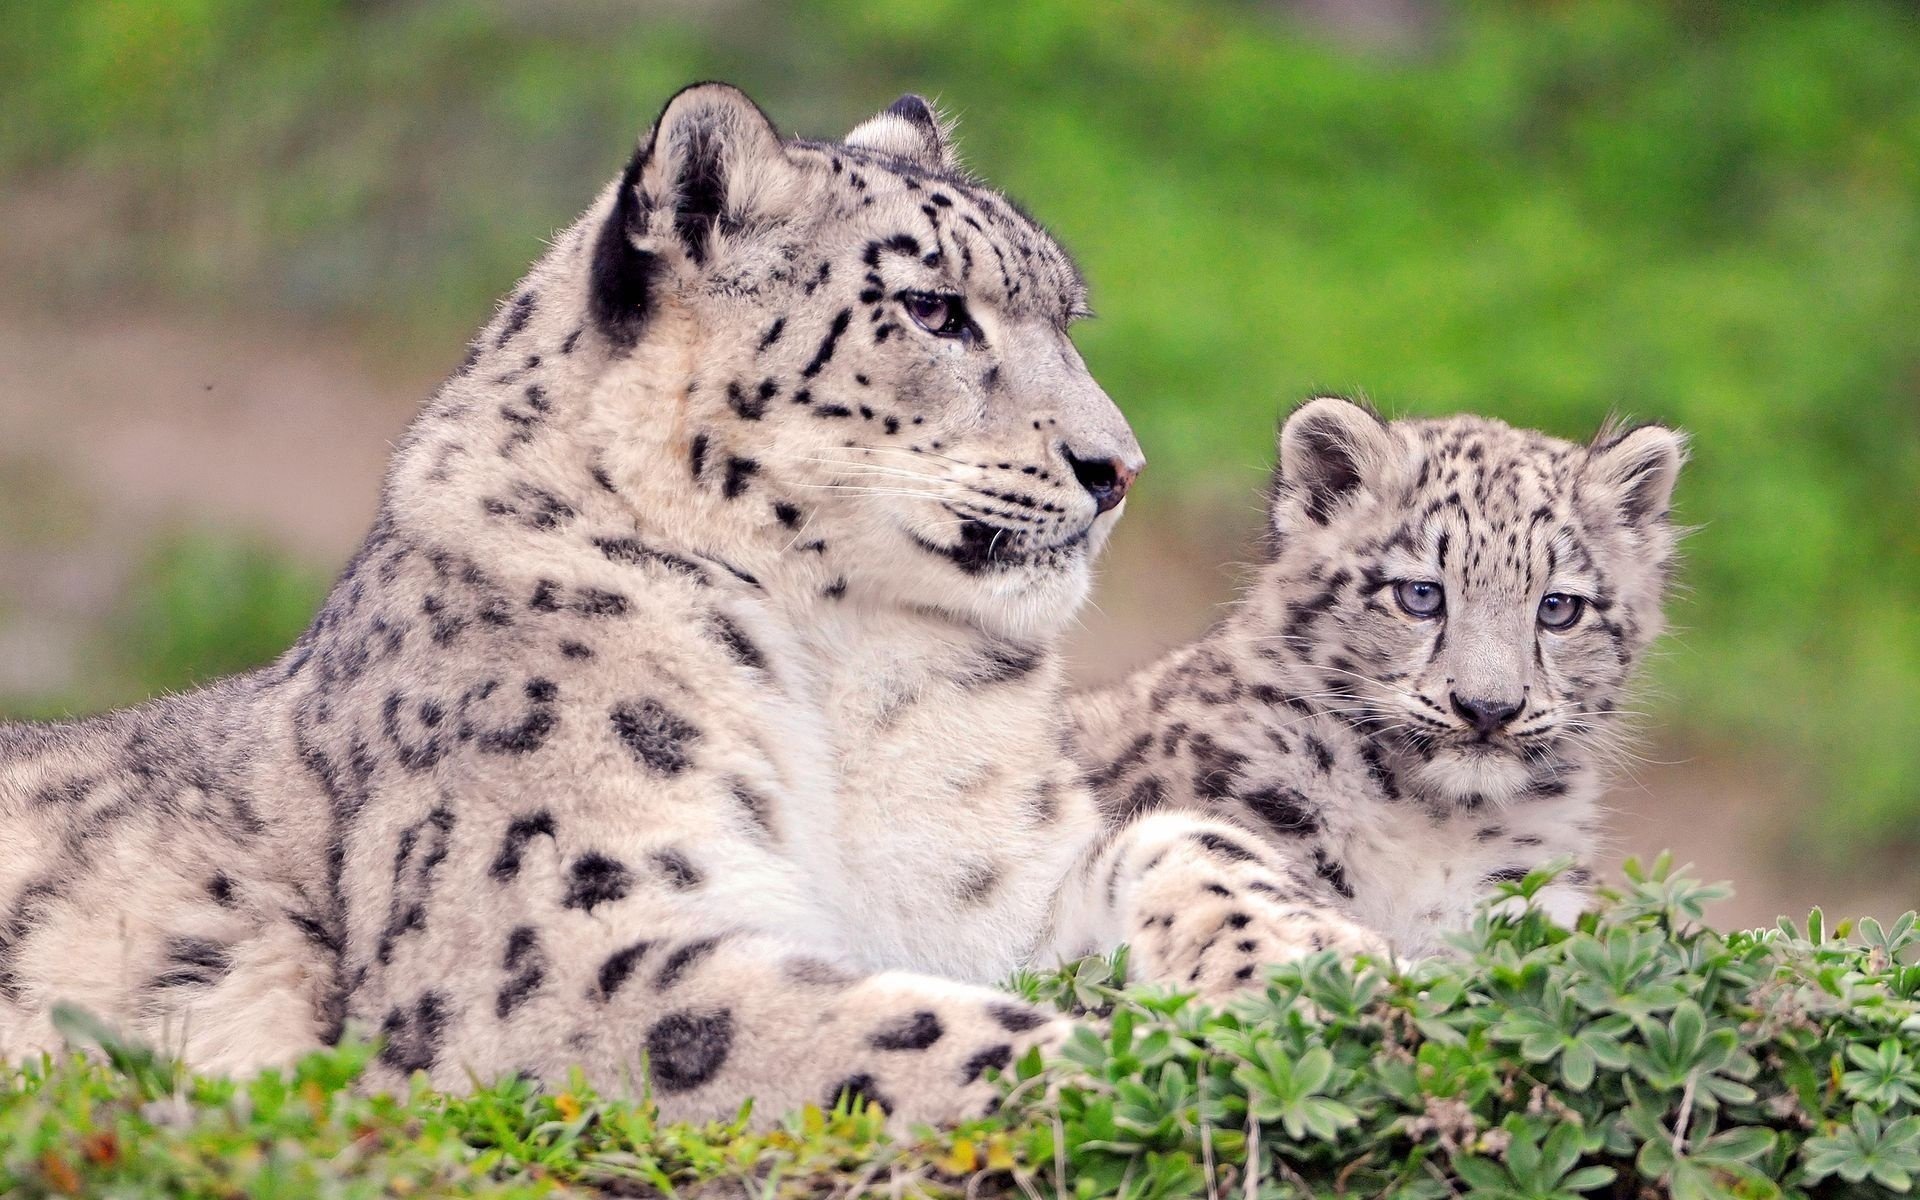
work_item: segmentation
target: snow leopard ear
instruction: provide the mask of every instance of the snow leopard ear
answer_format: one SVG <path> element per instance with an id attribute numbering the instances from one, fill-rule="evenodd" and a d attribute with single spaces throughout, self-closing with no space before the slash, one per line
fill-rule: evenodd
<path id="1" fill-rule="evenodd" d="M 1683 432 L 1655 423 L 1624 428 L 1611 420 L 1589 444 L 1581 491 L 1586 502 L 1612 509 L 1635 527 L 1669 520 L 1672 495 L 1677 477 L 1687 457 L 1687 439 Z"/>
<path id="2" fill-rule="evenodd" d="M 653 283 L 670 260 L 685 260 L 697 268 L 725 257 L 731 247 L 765 225 L 778 222 L 799 204 L 799 175 L 770 119 L 741 90 L 722 83 L 699 83 L 673 95 L 633 156 L 616 188 L 613 207 L 596 243 L 592 268 L 592 311 L 602 330 L 617 346 L 632 347 L 646 318 Z"/>
<path id="3" fill-rule="evenodd" d="M 923 97 L 910 93 L 902 96 L 883 112 L 857 126 L 844 139 L 845 145 L 891 155 L 920 165 L 923 169 L 949 172 L 957 170 L 958 162 L 950 140 L 951 121 L 945 118 Z"/>
<path id="4" fill-rule="evenodd" d="M 1324 396 L 1310 399 L 1295 409 L 1283 422 L 1278 433 L 1278 458 L 1274 479 L 1272 520 L 1277 530 L 1284 524 L 1295 506 L 1312 522 L 1325 525 L 1335 510 L 1358 491 L 1378 482 L 1391 465 L 1394 446 L 1385 421 L 1369 407 L 1342 397 Z"/>

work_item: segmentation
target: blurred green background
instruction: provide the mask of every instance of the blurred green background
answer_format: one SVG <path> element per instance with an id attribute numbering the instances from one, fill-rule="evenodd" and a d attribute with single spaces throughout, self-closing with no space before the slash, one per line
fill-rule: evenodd
<path id="1" fill-rule="evenodd" d="M 1614 410 L 1681 423 L 1697 438 L 1679 516 L 1695 526 L 1674 637 L 1654 669 L 1655 754 L 1628 810 L 1663 815 L 1721 789 L 1741 802 L 1727 819 L 1681 816 L 1680 831 L 1768 830 L 1747 871 L 1857 883 L 1868 861 L 1889 906 L 1920 900 L 1920 533 L 1920 17 L 1911 3 L 1139 3 L 1127 1 L 615 4 L 609 0 L 13 0 L 0 13 L 0 503 L 0 714 L 78 711 L 189 683 L 269 656 L 298 630 L 368 514 L 383 447 L 549 234 L 583 207 L 669 93 L 698 77 L 739 82 L 792 131 L 833 137 L 907 89 L 935 96 L 958 115 L 968 163 L 1028 203 L 1082 259 L 1101 315 L 1075 334 L 1093 368 L 1134 421 L 1152 462 L 1079 652 L 1104 675 L 1200 628 L 1249 544 L 1275 414 L 1314 387 L 1363 393 L 1394 414 L 1474 409 L 1577 438 Z M 1628 849 L 1654 849 L 1629 822 L 1615 833 Z"/>

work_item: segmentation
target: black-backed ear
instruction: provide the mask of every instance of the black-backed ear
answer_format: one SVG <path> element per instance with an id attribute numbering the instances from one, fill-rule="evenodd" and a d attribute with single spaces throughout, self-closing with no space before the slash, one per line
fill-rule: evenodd
<path id="1" fill-rule="evenodd" d="M 1308 519 L 1324 525 L 1337 508 L 1356 493 L 1381 479 L 1393 460 L 1393 442 L 1385 421 L 1369 407 L 1343 398 L 1327 396 L 1310 399 L 1295 409 L 1283 422 L 1278 433 L 1278 457 L 1275 471 L 1272 520 L 1279 527 L 1284 506 L 1299 503 Z"/>
<path id="2" fill-rule="evenodd" d="M 723 83 L 701 83 L 685 88 L 670 99 L 622 174 L 612 210 L 596 241 L 592 269 L 592 312 L 603 333 L 618 347 L 630 348 L 637 340 L 653 301 L 652 289 L 663 267 L 669 237 L 696 267 L 724 254 L 728 240 L 748 234 L 758 225 L 780 220 L 797 202 L 799 176 L 769 118 L 741 91 Z"/>
<path id="3" fill-rule="evenodd" d="M 900 97 L 883 112 L 857 126 L 844 139 L 844 145 L 885 153 L 917 164 L 926 170 L 950 172 L 958 169 L 957 157 L 950 141 L 951 122 L 945 118 L 923 97 L 910 93 Z"/>
<path id="4" fill-rule="evenodd" d="M 1688 453 L 1685 433 L 1656 423 L 1622 429 L 1609 423 L 1589 446 L 1582 491 L 1589 502 L 1610 507 L 1635 527 L 1668 520 L 1674 486 Z"/>

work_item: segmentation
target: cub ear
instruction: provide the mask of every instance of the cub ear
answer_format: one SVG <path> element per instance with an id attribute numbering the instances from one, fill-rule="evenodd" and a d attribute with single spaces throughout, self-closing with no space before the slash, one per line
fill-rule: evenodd
<path id="1" fill-rule="evenodd" d="M 1582 477 L 1584 494 L 1591 503 L 1609 507 L 1621 514 L 1631 526 L 1668 521 L 1674 485 L 1688 454 L 1685 433 L 1656 423 L 1622 429 L 1609 422 L 1588 447 L 1587 462 Z"/>
<path id="2" fill-rule="evenodd" d="M 1277 529 L 1281 525 L 1282 510 L 1291 502 L 1301 505 L 1308 520 L 1325 525 L 1336 508 L 1355 493 L 1379 482 L 1393 460 L 1393 442 L 1385 421 L 1369 407 L 1340 397 L 1326 396 L 1310 399 L 1295 409 L 1283 422 L 1278 433 L 1278 459 L 1275 471 L 1272 518 Z"/>
<path id="3" fill-rule="evenodd" d="M 949 139 L 952 123 L 921 96 L 910 93 L 902 96 L 883 112 L 857 126 L 843 139 L 846 146 L 876 151 L 913 162 L 928 170 L 950 172 L 958 170 L 957 157 Z"/>
<path id="4" fill-rule="evenodd" d="M 645 321 L 652 281 L 660 270 L 669 238 L 697 267 L 725 255 L 729 241 L 748 236 L 756 227 L 779 221 L 798 205 L 799 175 L 770 119 L 740 90 L 724 83 L 697 83 L 671 97 L 628 164 L 616 188 L 613 207 L 595 245 L 592 308 L 598 325 L 617 346 L 630 349 Z"/>

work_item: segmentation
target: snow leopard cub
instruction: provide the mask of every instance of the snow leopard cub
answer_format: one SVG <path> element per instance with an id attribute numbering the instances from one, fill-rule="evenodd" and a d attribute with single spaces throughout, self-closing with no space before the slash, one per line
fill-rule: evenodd
<path id="1" fill-rule="evenodd" d="M 1316 398 L 1283 422 L 1270 504 L 1269 559 L 1227 617 L 1201 639 L 1113 686 L 1074 697 L 1072 708 L 1096 793 L 1110 821 L 1174 807 L 1234 818 L 1285 856 L 1318 897 L 1297 951 L 1377 936 L 1403 955 L 1432 951 L 1495 887 L 1561 855 L 1576 863 L 1542 894 L 1547 911 L 1564 922 L 1581 910 L 1590 884 L 1606 765 L 1622 737 L 1622 697 L 1643 654 L 1659 633 L 1677 539 L 1668 504 L 1686 449 L 1682 433 L 1656 425 L 1608 429 L 1584 446 L 1477 417 L 1388 421 L 1343 398 Z M 1160 937 L 1205 936 L 1206 916 L 1192 913 Z"/>

